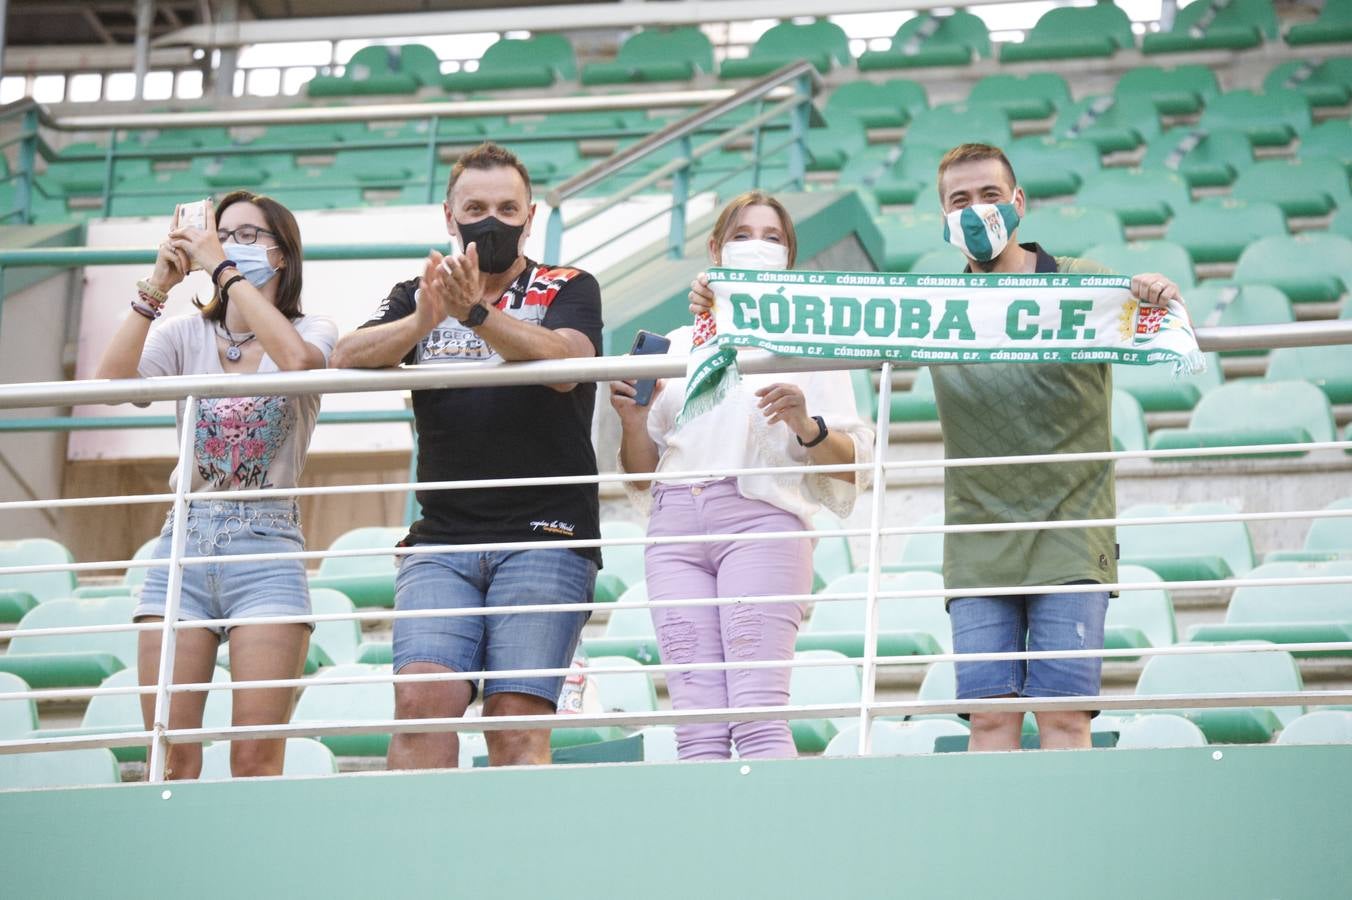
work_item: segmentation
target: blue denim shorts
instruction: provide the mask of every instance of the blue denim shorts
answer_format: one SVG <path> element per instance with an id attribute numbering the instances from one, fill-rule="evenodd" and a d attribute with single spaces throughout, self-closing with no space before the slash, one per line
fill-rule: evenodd
<path id="1" fill-rule="evenodd" d="M 594 562 L 568 549 L 544 549 L 424 554 L 403 557 L 396 580 L 396 610 L 491 608 L 554 603 L 576 603 L 592 601 L 597 568 Z M 393 663 L 395 672 L 414 662 L 429 662 L 459 672 L 569 667 L 589 611 L 396 619 L 393 631 Z M 509 692 L 537 696 L 556 704 L 564 677 L 507 677 L 486 679 L 483 694 Z"/>
<path id="2" fill-rule="evenodd" d="M 292 552 L 305 550 L 296 502 L 288 500 L 233 501 L 195 500 L 189 504 L 185 536 L 185 557 L 213 557 L 213 563 L 183 567 L 179 620 L 191 620 L 308 614 L 311 610 L 308 583 L 303 562 L 299 559 L 229 563 L 230 555 L 270 552 Z M 153 567 L 148 570 L 133 617 L 165 616 L 168 567 Z M 170 556 L 173 521 L 171 510 L 152 554 L 158 560 Z M 211 631 L 228 640 L 227 629 L 212 626 Z"/>
<path id="3" fill-rule="evenodd" d="M 1021 652 L 1025 651 L 1102 649 L 1108 593 L 1104 592 L 1054 593 L 992 597 L 965 597 L 952 600 L 949 607 L 955 653 Z M 976 699 L 1012 695 L 1027 697 L 1094 696 L 1100 693 L 1102 658 L 1072 658 L 960 662 L 956 663 L 957 699 Z"/>

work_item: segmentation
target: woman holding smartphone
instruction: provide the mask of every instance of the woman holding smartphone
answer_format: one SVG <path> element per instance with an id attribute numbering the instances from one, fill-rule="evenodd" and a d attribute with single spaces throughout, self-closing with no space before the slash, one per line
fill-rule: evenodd
<path id="1" fill-rule="evenodd" d="M 872 457 L 873 429 L 856 415 L 850 376 L 844 372 L 745 376 L 718 406 L 677 426 L 685 385 L 683 379 L 658 383 L 649 406 L 635 403 L 635 381 L 611 383 L 611 402 L 623 423 L 619 462 L 623 472 L 657 472 L 654 483 L 625 483 L 636 503 L 650 512 L 649 537 L 810 530 L 812 515 L 823 506 L 844 517 L 868 482 L 867 473 L 752 475 L 704 480 L 664 480 L 661 473 L 822 464 L 868 463 Z M 810 538 L 651 545 L 644 556 L 650 600 L 810 594 L 814 583 Z M 791 660 L 804 606 L 798 602 L 655 608 L 652 613 L 662 659 L 667 664 L 777 660 Z M 797 239 L 790 216 L 776 198 L 754 190 L 735 198 L 720 213 L 707 246 L 714 265 L 748 269 L 792 269 Z M 666 682 L 674 710 L 787 705 L 791 670 L 784 667 L 669 672 Z M 741 758 L 777 758 L 797 755 L 786 720 L 680 725 L 675 729 L 681 759 L 728 759 L 733 744 Z M 669 334 L 672 353 L 689 353 L 696 327 L 686 326 Z"/>
<path id="2" fill-rule="evenodd" d="M 268 197 L 237 190 L 192 218 L 181 209 L 174 227 L 160 244 L 152 273 L 137 284 L 130 307 L 99 363 L 96 378 L 269 372 L 324 368 L 338 335 L 333 320 L 301 313 L 301 240 L 295 219 L 283 205 Z M 192 499 L 187 512 L 185 555 L 219 557 L 219 563 L 183 567 L 179 620 L 282 616 L 310 613 L 307 579 L 301 560 L 229 563 L 230 555 L 304 550 L 294 499 L 251 500 Z M 195 430 L 192 471 L 172 473 L 170 485 L 187 476 L 195 493 L 294 487 L 303 467 L 320 404 L 319 394 L 201 399 L 191 422 L 183 422 L 183 403 L 178 404 L 178 427 Z M 178 632 L 173 680 L 177 683 L 211 682 L 220 641 L 228 640 L 233 681 L 299 678 L 313 625 L 290 623 L 183 629 Z M 296 693 L 291 688 L 236 691 L 231 701 L 236 726 L 288 722 Z M 286 742 L 271 739 L 232 741 L 231 763 L 234 776 L 281 774 Z M 197 313 L 157 322 L 169 291 L 197 268 L 212 278 L 212 295 Z M 167 567 L 150 568 L 134 615 L 137 622 L 162 621 L 166 610 Z M 168 726 L 177 729 L 201 726 L 206 693 L 173 694 Z M 139 637 L 138 672 L 142 686 L 156 683 L 160 654 L 160 631 L 143 631 Z M 196 778 L 201 769 L 201 745 L 173 744 L 168 759 L 169 778 Z M 173 521 L 170 512 L 153 556 L 169 557 Z M 147 730 L 152 726 L 154 695 L 141 695 Z"/>

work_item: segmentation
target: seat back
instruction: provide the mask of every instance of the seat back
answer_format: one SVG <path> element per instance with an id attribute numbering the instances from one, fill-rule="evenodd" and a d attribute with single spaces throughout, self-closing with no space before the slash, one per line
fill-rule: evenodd
<path id="1" fill-rule="evenodd" d="M 1352 623 L 1352 583 L 1301 585 L 1247 585 L 1235 589 L 1227 609 L 1225 623 L 1230 624 L 1289 622 L 1337 622 Z M 1352 561 L 1330 561 L 1326 562 L 1282 562 L 1268 563 L 1255 567 L 1246 578 L 1308 578 L 1342 576 L 1352 576 Z"/>
<path id="2" fill-rule="evenodd" d="M 130 630 L 77 634 L 29 636 L 23 632 L 34 629 L 77 626 L 125 624 L 132 622 L 132 613 L 137 601 L 128 595 L 96 598 L 50 600 L 29 611 L 19 623 L 9 646 L 9 654 L 80 652 L 106 652 L 116 657 L 127 667 L 135 666 L 137 658 L 138 632 Z"/>

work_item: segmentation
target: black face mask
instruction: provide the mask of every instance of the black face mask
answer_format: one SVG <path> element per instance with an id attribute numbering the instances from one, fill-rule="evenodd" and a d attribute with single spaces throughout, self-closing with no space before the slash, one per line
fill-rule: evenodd
<path id="1" fill-rule="evenodd" d="M 464 248 L 473 242 L 477 249 L 479 271 L 488 274 L 499 274 L 509 269 L 519 256 L 519 244 L 525 225 L 510 225 L 491 215 L 481 220 L 471 223 L 456 222 Z"/>

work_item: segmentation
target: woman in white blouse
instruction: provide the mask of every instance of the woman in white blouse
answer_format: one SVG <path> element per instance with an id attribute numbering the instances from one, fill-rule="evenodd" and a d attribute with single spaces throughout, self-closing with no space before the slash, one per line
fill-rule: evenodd
<path id="1" fill-rule="evenodd" d="M 651 511 L 649 537 L 809 530 L 813 514 L 822 506 L 843 517 L 867 485 L 867 472 L 766 474 L 699 480 L 665 480 L 661 473 L 870 462 L 874 430 L 856 415 L 850 376 L 844 372 L 815 373 L 745 376 L 717 406 L 676 426 L 685 390 L 684 379 L 660 383 L 649 406 L 636 405 L 634 381 L 612 382 L 611 401 L 623 424 L 619 461 L 623 472 L 657 472 L 654 483 L 628 483 L 633 500 Z M 810 594 L 813 585 L 812 542 L 806 538 L 651 545 L 644 556 L 650 600 L 743 597 Z M 804 608 L 799 602 L 655 608 L 652 613 L 662 659 L 667 664 L 791 659 Z M 748 269 L 791 269 L 796 259 L 796 237 L 790 216 L 777 199 L 756 190 L 735 198 L 720 214 L 708 244 L 714 265 Z M 786 705 L 789 697 L 790 668 L 676 671 L 666 676 L 673 709 L 710 709 Z M 787 758 L 797 754 L 786 720 L 679 725 L 675 730 L 681 759 L 727 759 L 734 743 L 740 758 Z M 687 326 L 670 333 L 672 353 L 689 353 L 695 328 Z"/>
<path id="2" fill-rule="evenodd" d="M 205 228 L 177 225 L 160 244 L 153 272 L 139 283 L 129 309 L 101 359 L 96 378 L 269 372 L 324 368 L 338 336 L 332 319 L 301 313 L 301 240 L 296 220 L 282 204 L 270 198 L 236 190 L 206 213 Z M 185 526 L 185 556 L 213 557 L 211 564 L 184 566 L 178 620 L 306 615 L 311 609 L 304 564 L 298 559 L 232 562 L 233 555 L 304 550 L 296 502 L 292 498 L 210 499 L 212 493 L 296 487 L 319 411 L 319 394 L 201 399 L 191 422 L 183 422 L 183 403 L 178 404 L 179 427 L 194 430 L 194 452 L 190 472 L 174 471 L 169 481 L 187 477 L 197 498 L 190 501 Z M 173 682 L 211 682 L 220 642 L 229 641 L 232 681 L 270 680 L 300 677 L 313 625 L 302 622 L 185 628 L 177 636 Z M 234 691 L 232 707 L 235 726 L 288 722 L 296 694 L 293 688 Z M 233 740 L 230 761 L 234 776 L 282 774 L 285 740 Z M 169 291 L 197 268 L 209 274 L 214 292 L 198 312 L 157 323 Z M 133 615 L 136 621 L 162 621 L 166 612 L 168 568 L 150 568 Z M 206 693 L 173 694 L 167 726 L 176 729 L 201 727 Z M 168 758 L 169 778 L 196 778 L 202 765 L 200 744 L 172 744 Z M 137 672 L 141 685 L 155 684 L 160 658 L 160 632 L 140 632 Z M 173 523 L 171 514 L 154 549 L 154 558 L 169 557 Z M 152 728 L 154 695 L 141 695 L 146 729 Z"/>

